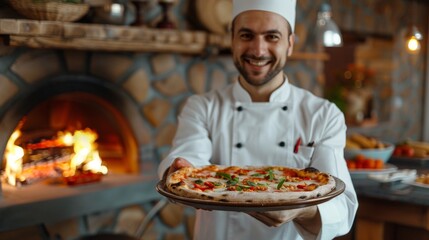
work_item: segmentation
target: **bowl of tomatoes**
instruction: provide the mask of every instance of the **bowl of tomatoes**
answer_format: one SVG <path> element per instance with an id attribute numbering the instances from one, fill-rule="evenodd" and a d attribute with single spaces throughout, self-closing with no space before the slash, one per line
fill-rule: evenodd
<path id="1" fill-rule="evenodd" d="M 363 155 L 358 154 L 352 158 L 347 158 L 346 160 L 347 168 L 352 171 L 355 170 L 379 170 L 384 169 L 386 164 L 383 160 L 375 158 L 370 158 Z"/>
<path id="2" fill-rule="evenodd" d="M 368 159 L 381 160 L 385 163 L 389 160 L 392 155 L 395 148 L 395 145 L 389 142 L 382 141 L 374 137 L 364 135 L 355 133 L 347 136 L 345 149 L 344 152 L 345 159 L 354 159 L 357 155 L 360 158 L 364 157 Z"/>
<path id="3" fill-rule="evenodd" d="M 369 159 L 380 160 L 384 162 L 385 163 L 389 160 L 392 155 L 395 148 L 395 144 L 389 143 L 383 142 L 384 147 L 380 148 L 352 149 L 347 149 L 347 147 L 344 151 L 344 155 L 345 159 L 353 159 L 357 157 L 355 156 L 359 156 L 359 159 L 363 157 Z"/>

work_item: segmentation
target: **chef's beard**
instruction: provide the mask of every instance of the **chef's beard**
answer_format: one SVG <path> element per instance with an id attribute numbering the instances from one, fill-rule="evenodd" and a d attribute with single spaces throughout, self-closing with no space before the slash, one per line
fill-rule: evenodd
<path id="1" fill-rule="evenodd" d="M 256 79 L 251 77 L 251 73 L 245 70 L 245 69 L 240 63 L 240 61 L 234 59 L 234 63 L 237 69 L 240 73 L 244 80 L 249 84 L 253 86 L 258 87 L 262 86 L 268 83 L 269 82 L 282 71 L 286 63 L 278 65 L 273 69 L 272 69 L 267 73 L 263 79 L 259 80 Z M 275 59 L 274 59 L 270 57 L 257 57 L 245 55 L 244 54 L 241 58 L 241 59 L 244 63 L 246 58 L 250 58 L 254 60 L 268 60 L 271 62 L 275 62 Z"/>

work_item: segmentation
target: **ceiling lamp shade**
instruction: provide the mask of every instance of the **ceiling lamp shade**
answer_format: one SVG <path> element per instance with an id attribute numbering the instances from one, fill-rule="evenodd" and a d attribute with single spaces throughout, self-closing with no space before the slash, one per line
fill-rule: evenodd
<path id="1" fill-rule="evenodd" d="M 326 47 L 335 47 L 342 46 L 342 42 L 343 44 L 341 33 L 337 25 L 330 16 L 332 16 L 331 7 L 328 3 L 323 3 L 318 13 L 317 23 L 316 30 L 316 35 L 317 41 Z"/>

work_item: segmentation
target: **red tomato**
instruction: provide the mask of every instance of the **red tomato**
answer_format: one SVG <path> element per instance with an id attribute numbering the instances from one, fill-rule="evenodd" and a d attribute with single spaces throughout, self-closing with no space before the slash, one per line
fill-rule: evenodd
<path id="1" fill-rule="evenodd" d="M 415 152 L 413 148 L 406 146 L 404 147 L 403 147 L 402 151 L 402 155 L 405 156 L 410 157 L 414 156 L 414 152 Z"/>
<path id="2" fill-rule="evenodd" d="M 393 153 L 394 156 L 401 156 L 402 154 L 403 147 L 401 146 L 396 146 Z"/>
<path id="3" fill-rule="evenodd" d="M 368 169 L 374 169 L 375 167 L 375 163 L 374 159 L 371 159 L 369 158 L 365 160 L 363 164 L 363 168 Z"/>
<path id="4" fill-rule="evenodd" d="M 383 160 L 379 159 L 376 159 L 375 162 L 375 168 L 378 169 L 382 169 L 384 167 L 384 163 Z"/>
<path id="5" fill-rule="evenodd" d="M 354 158 L 356 162 L 364 162 L 366 157 L 365 156 L 361 154 L 357 154 Z"/>
<path id="6" fill-rule="evenodd" d="M 357 161 L 356 163 L 355 161 L 355 165 L 356 169 L 362 169 L 363 167 L 363 162 L 361 162 Z"/>
<path id="7" fill-rule="evenodd" d="M 356 167 L 356 163 L 354 161 L 350 160 L 346 160 L 346 162 L 348 169 L 355 169 Z"/>

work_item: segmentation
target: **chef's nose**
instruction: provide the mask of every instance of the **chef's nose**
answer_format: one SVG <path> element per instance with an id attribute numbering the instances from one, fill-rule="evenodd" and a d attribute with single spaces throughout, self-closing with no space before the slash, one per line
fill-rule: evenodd
<path id="1" fill-rule="evenodd" d="M 266 40 L 262 37 L 257 37 L 252 40 L 250 48 L 252 53 L 252 54 L 259 57 L 260 56 L 265 56 L 267 52 L 268 46 L 268 44 Z"/>

